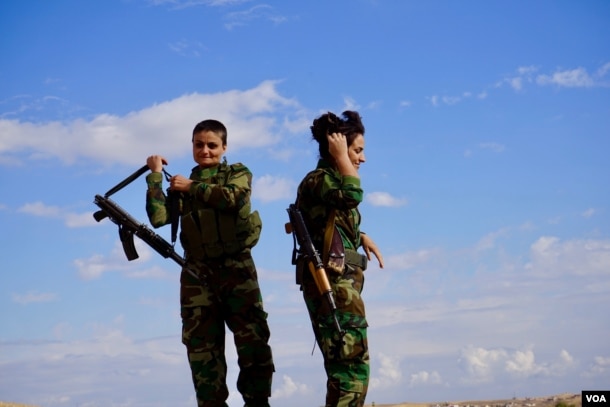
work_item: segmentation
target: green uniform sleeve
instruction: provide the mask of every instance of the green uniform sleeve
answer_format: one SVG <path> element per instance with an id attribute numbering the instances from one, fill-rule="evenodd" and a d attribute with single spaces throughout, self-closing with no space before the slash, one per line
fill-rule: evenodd
<path id="1" fill-rule="evenodd" d="M 320 197 L 323 202 L 332 207 L 339 209 L 352 209 L 357 207 L 363 200 L 363 191 L 360 185 L 360 179 L 352 176 L 342 176 L 335 172 L 325 172 L 320 188 Z"/>
<path id="2" fill-rule="evenodd" d="M 237 212 L 245 206 L 249 204 L 251 192 L 251 187 L 252 175 L 249 169 L 242 165 L 233 165 L 225 184 L 215 183 L 210 183 L 202 181 L 194 181 L 189 190 L 189 194 L 195 199 L 205 203 L 208 207 L 224 211 Z"/>
<path id="3" fill-rule="evenodd" d="M 170 222 L 170 213 L 167 206 L 167 198 L 162 188 L 162 173 L 151 172 L 153 173 L 148 174 L 146 178 L 147 185 L 146 200 L 146 211 L 150 222 L 153 227 L 157 228 L 167 224 Z"/>
<path id="4" fill-rule="evenodd" d="M 356 248 L 359 243 L 359 232 L 360 216 L 358 208 L 363 199 L 363 191 L 361 187 L 359 178 L 351 176 L 344 176 L 324 162 L 320 161 L 316 170 L 309 173 L 299 185 L 297 203 L 303 214 L 308 228 L 313 240 L 317 247 L 322 244 L 326 223 L 331 209 L 335 209 L 335 222 L 339 229 L 346 248 Z"/>

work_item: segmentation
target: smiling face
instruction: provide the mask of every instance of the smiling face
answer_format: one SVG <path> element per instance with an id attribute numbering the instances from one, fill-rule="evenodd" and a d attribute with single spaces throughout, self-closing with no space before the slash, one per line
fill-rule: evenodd
<path id="1" fill-rule="evenodd" d="M 366 162 L 364 151 L 365 142 L 362 134 L 358 134 L 351 144 L 348 147 L 348 154 L 350 161 L 354 166 L 357 171 L 360 166 L 360 164 Z"/>
<path id="2" fill-rule="evenodd" d="M 210 168 L 219 165 L 222 157 L 226 150 L 226 144 L 224 144 L 222 139 L 216 132 L 206 130 L 198 133 L 193 136 L 193 141 L 192 145 L 193 151 L 193 160 L 202 168 Z"/>

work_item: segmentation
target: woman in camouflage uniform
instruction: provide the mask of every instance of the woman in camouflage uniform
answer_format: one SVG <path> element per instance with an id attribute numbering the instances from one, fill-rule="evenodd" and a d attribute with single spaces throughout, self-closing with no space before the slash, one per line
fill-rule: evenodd
<path id="1" fill-rule="evenodd" d="M 369 358 L 365 309 L 361 295 L 366 264 L 373 253 L 383 268 L 383 257 L 372 239 L 358 229 L 361 221 L 358 205 L 362 202 L 363 194 L 358 173 L 361 163 L 365 162 L 364 147 L 364 128 L 359 113 L 345 110 L 340 118 L 330 112 L 316 119 L 311 127 L 313 137 L 319 144 L 320 157 L 316 169 L 307 174 L 298 187 L 296 205 L 300 209 L 313 242 L 325 261 L 325 268 L 335 299 L 338 320 L 344 333 L 340 335 L 335 328 L 328 304 L 322 298 L 311 275 L 303 264 L 303 259 L 297 260 L 297 274 L 304 269 L 300 282 L 317 343 L 322 352 L 327 379 L 326 407 L 354 407 L 363 406 L 367 392 L 369 379 Z M 343 250 L 343 267 L 330 267 L 328 250 L 336 252 Z M 341 248 L 330 248 L 333 233 L 325 233 L 328 228 L 334 228 L 334 233 L 339 235 Z M 365 256 L 355 251 L 360 247 L 364 248 Z"/>
<path id="2" fill-rule="evenodd" d="M 198 165 L 193 168 L 189 178 L 179 175 L 171 176 L 168 196 L 162 190 L 163 166 L 168 161 L 160 155 L 148 156 L 147 163 L 151 171 L 146 180 L 148 185 L 146 207 L 151 224 L 156 228 L 172 222 L 172 201 L 177 195 L 181 226 L 180 241 L 185 252 L 186 268 L 182 271 L 180 296 L 182 324 L 182 341 L 186 347 L 199 407 L 226 407 L 227 397 L 225 347 L 225 323 L 233 333 L 240 371 L 236 385 L 248 407 L 268 407 L 274 368 L 271 349 L 268 343 L 270 334 L 251 250 L 256 243 L 262 226 L 257 212 L 251 212 L 250 201 L 252 173 L 242 164 L 228 165 L 221 161 L 227 146 L 227 130 L 221 122 L 214 120 L 205 120 L 195 126 L 192 139 L 193 158 Z"/>

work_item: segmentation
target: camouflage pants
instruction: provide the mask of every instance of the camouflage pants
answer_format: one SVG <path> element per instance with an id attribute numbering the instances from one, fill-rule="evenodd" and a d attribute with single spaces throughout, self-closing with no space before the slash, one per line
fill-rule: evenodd
<path id="1" fill-rule="evenodd" d="M 182 341 L 186 347 L 199 407 L 227 407 L 228 390 L 226 380 L 227 365 L 225 357 L 225 323 L 233 334 L 240 369 L 237 381 L 237 387 L 248 407 L 269 407 L 267 400 L 271 393 L 271 386 L 274 369 L 271 349 L 268 344 L 270 333 L 267 321 L 267 314 L 264 310 L 255 267 L 248 251 L 234 257 L 219 261 L 201 263 L 189 261 L 189 269 L 194 271 L 203 278 L 202 283 L 183 270 L 181 277 L 181 295 Z"/>
<path id="2" fill-rule="evenodd" d="M 358 267 L 347 266 L 342 276 L 328 273 L 336 304 L 338 320 L 345 333 L 342 339 L 337 332 L 328 305 L 320 295 L 310 273 L 304 273 L 302 286 L 303 294 L 309 313 L 317 343 L 322 352 L 327 379 L 326 407 L 363 407 L 367 392 L 370 373 L 367 333 L 368 324 L 366 320 L 364 303 L 361 296 L 364 280 L 363 271 Z"/>

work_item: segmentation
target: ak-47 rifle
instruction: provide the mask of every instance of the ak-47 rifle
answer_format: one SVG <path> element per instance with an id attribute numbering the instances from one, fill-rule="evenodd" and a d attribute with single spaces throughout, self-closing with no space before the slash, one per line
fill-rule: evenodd
<path id="1" fill-rule="evenodd" d="M 199 279 L 195 273 L 185 268 L 186 260 L 175 251 L 174 246 L 150 229 L 146 224 L 139 222 L 115 202 L 108 197 L 126 186 L 148 170 L 148 166 L 145 165 L 111 189 L 103 196 L 99 195 L 95 195 L 94 203 L 101 209 L 93 214 L 94 219 L 98 222 L 107 217 L 119 227 L 119 236 L 126 256 L 129 261 L 135 260 L 139 257 L 134 244 L 134 234 L 165 258 L 170 258 L 182 267 L 186 269 L 190 274 Z"/>
<path id="2" fill-rule="evenodd" d="M 341 327 L 336 314 L 337 308 L 334 299 L 332 290 L 320 255 L 313 243 L 309 234 L 301 213 L 295 204 L 291 204 L 287 210 L 289 215 L 290 223 L 286 224 L 286 233 L 292 233 L 299 245 L 299 252 L 303 254 L 305 258 L 316 285 L 321 295 L 326 299 L 334 320 L 334 325 L 341 337 L 346 333 Z"/>

